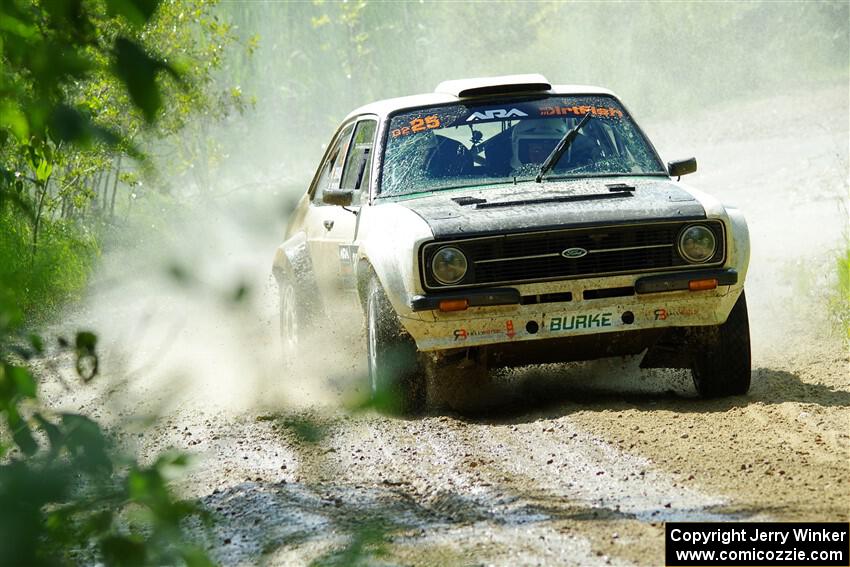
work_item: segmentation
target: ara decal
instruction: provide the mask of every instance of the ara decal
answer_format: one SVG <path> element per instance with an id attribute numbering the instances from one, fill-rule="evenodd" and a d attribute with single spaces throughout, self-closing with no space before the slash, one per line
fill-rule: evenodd
<path id="1" fill-rule="evenodd" d="M 469 122 L 483 120 L 489 120 L 526 117 L 529 115 L 515 107 L 510 109 L 492 109 L 479 112 L 473 112 L 470 116 L 466 118 L 466 122 Z"/>

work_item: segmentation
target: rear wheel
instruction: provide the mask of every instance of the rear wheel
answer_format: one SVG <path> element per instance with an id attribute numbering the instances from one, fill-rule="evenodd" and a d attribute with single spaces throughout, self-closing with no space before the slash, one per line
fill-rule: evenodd
<path id="1" fill-rule="evenodd" d="M 424 409 L 426 398 L 426 376 L 425 365 L 420 363 L 419 356 L 414 340 L 403 328 L 377 278 L 373 278 L 370 284 L 367 302 L 367 340 L 368 370 L 373 401 L 378 408 L 389 412 L 406 414 L 419 412 Z"/>
<path id="2" fill-rule="evenodd" d="M 695 386 L 701 397 L 712 398 L 746 394 L 750 386 L 751 376 L 751 358 L 750 339 L 747 308 L 745 296 L 743 291 L 725 323 L 702 330 L 699 344 L 693 345 L 696 349 L 692 366 L 692 373 Z"/>
<path id="3" fill-rule="evenodd" d="M 291 276 L 286 275 L 279 283 L 280 303 L 280 336 L 284 367 L 291 367 L 294 363 L 299 352 L 299 346 L 305 337 L 304 332 L 309 322 L 306 303 L 299 296 Z"/>

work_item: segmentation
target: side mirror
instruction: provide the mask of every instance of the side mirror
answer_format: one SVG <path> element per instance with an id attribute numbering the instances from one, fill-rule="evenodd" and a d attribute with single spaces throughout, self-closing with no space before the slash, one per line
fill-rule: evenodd
<path id="1" fill-rule="evenodd" d="M 327 190 L 323 192 L 322 198 L 324 203 L 332 205 L 345 206 L 350 206 L 353 201 L 353 196 L 354 192 L 351 190 Z"/>
<path id="2" fill-rule="evenodd" d="M 668 172 L 671 177 L 678 177 L 692 173 L 697 171 L 697 163 L 696 158 L 692 157 L 687 159 L 668 162 Z"/>

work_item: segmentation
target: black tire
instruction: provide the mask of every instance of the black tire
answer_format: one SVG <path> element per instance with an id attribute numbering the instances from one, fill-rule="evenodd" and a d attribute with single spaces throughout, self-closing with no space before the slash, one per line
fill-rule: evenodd
<path id="1" fill-rule="evenodd" d="M 411 414 L 420 412 L 424 409 L 426 401 L 426 365 L 420 364 L 419 355 L 414 340 L 403 328 L 387 297 L 377 278 L 373 277 L 370 283 L 367 299 L 366 314 L 366 334 L 369 378 L 373 403 L 381 410 L 397 414 Z"/>
<path id="2" fill-rule="evenodd" d="M 705 329 L 701 334 L 701 344 L 694 344 L 695 351 L 692 369 L 693 380 L 698 393 L 702 398 L 715 398 L 747 394 L 751 380 L 751 349 L 747 307 L 745 295 L 743 291 L 725 323 L 718 326 Z"/>
<path id="3" fill-rule="evenodd" d="M 307 327 L 310 323 L 310 314 L 307 308 L 308 306 L 300 295 L 291 275 L 287 274 L 279 280 L 280 308 L 280 332 L 281 348 L 284 368 L 291 368 L 297 359 L 306 333 Z"/>

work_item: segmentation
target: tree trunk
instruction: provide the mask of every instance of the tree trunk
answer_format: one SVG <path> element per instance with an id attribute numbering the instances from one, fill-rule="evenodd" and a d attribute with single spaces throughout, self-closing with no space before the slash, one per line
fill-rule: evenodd
<path id="1" fill-rule="evenodd" d="M 109 180 L 110 182 L 111 167 L 104 170 L 105 179 L 103 179 L 102 190 L 102 203 L 101 214 L 105 217 L 108 205 L 109 191 Z"/>
<path id="2" fill-rule="evenodd" d="M 45 200 L 48 193 L 49 184 L 51 177 L 48 177 L 43 184 L 36 184 L 36 193 L 38 202 L 34 217 L 32 238 L 31 251 L 31 261 L 34 266 L 37 253 L 39 234 Z"/>
<path id="3" fill-rule="evenodd" d="M 99 194 L 98 192 L 100 184 L 100 180 L 102 176 L 102 171 L 98 171 L 94 176 L 92 184 L 92 189 L 94 194 L 89 204 L 89 211 L 95 211 L 99 205 Z"/>
<path id="4" fill-rule="evenodd" d="M 111 199 L 110 208 L 110 218 L 113 219 L 115 212 L 115 204 L 117 188 L 121 168 L 122 154 L 119 154 L 113 183 Z"/>

